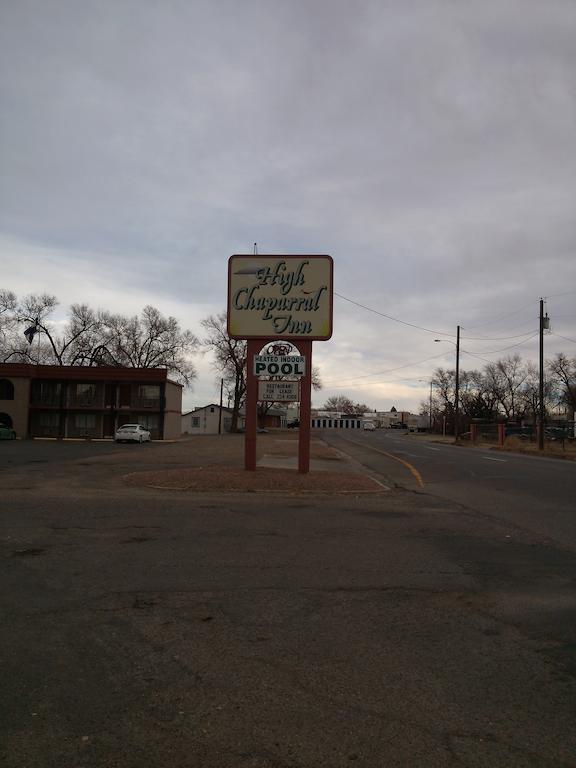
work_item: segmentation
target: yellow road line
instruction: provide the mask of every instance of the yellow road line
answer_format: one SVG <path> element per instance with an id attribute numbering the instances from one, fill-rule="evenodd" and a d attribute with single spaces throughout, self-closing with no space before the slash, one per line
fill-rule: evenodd
<path id="1" fill-rule="evenodd" d="M 424 488 L 424 482 L 420 473 L 411 463 L 393 454 L 365 443 L 350 439 L 347 436 L 344 440 L 374 451 L 386 456 L 387 457 L 397 461 L 406 467 L 411 473 L 414 476 L 420 487 Z"/>

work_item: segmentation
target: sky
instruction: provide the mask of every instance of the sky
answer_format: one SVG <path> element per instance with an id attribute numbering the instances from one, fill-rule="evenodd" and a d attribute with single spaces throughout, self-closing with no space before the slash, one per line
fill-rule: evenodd
<path id="1" fill-rule="evenodd" d="M 430 377 L 437 366 L 454 368 L 456 327 L 462 326 L 461 369 L 470 370 L 510 354 L 537 361 L 539 298 L 545 298 L 552 331 L 545 339 L 545 356 L 576 352 L 576 0 L 153 0 L 0 0 L 0 285 L 21 295 L 48 291 L 60 299 L 59 320 L 73 301 L 131 315 L 151 303 L 202 338 L 201 319 L 226 309 L 228 256 L 252 252 L 256 241 L 259 254 L 330 254 L 334 260 L 334 331 L 332 340 L 314 343 L 313 359 L 325 386 L 312 403 L 342 394 L 378 410 L 414 410 L 428 397 Z M 208 354 L 197 357 L 198 379 L 184 397 L 184 409 L 219 401 L 219 381 Z"/>

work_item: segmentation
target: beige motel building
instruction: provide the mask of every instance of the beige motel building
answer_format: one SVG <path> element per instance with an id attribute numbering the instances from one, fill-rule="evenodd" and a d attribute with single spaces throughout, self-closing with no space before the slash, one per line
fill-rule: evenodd
<path id="1" fill-rule="evenodd" d="M 18 438 L 113 438 L 116 429 L 126 423 L 138 423 L 150 430 L 152 439 L 178 439 L 181 432 L 182 385 L 168 379 L 166 370 L 159 368 L 136 368 L 61 366 L 3 363 L 0 367 L 0 422 L 14 429 Z"/>

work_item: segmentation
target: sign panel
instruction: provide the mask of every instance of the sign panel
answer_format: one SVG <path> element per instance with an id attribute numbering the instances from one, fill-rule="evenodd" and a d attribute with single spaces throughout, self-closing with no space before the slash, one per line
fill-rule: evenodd
<path id="1" fill-rule="evenodd" d="M 305 372 L 305 357 L 298 355 L 255 355 L 254 360 L 253 373 L 257 376 L 304 376 Z"/>
<path id="2" fill-rule="evenodd" d="M 306 372 L 306 363 L 303 355 L 254 355 L 254 367 L 253 371 L 255 376 L 303 376 Z"/>
<path id="3" fill-rule="evenodd" d="M 268 402 L 296 402 L 300 400 L 300 389 L 299 382 L 295 381 L 283 381 L 261 380 L 258 384 L 258 400 Z"/>
<path id="4" fill-rule="evenodd" d="M 332 336 L 333 280 L 333 259 L 328 256 L 261 255 L 231 255 L 228 266 L 228 333 L 231 338 L 241 339 L 282 337 L 286 339 L 327 340 Z"/>

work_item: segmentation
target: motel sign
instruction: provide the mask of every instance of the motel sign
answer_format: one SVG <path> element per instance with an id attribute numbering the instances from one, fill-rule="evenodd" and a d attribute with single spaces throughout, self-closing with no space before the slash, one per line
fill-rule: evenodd
<path id="1" fill-rule="evenodd" d="M 246 434 L 245 439 L 245 470 L 256 471 L 257 407 L 258 400 L 300 400 L 300 427 L 298 437 L 298 472 L 305 473 L 309 472 L 310 450 L 312 342 L 331 339 L 333 326 L 333 259 L 327 255 L 267 255 L 254 253 L 249 255 L 232 255 L 228 262 L 228 290 L 227 331 L 230 338 L 247 340 Z M 293 342 L 301 354 L 262 354 L 262 350 L 272 341 L 269 351 L 280 353 L 284 342 L 288 353 Z M 260 377 L 289 377 L 299 380 L 281 384 L 277 381 L 264 383 Z"/>

